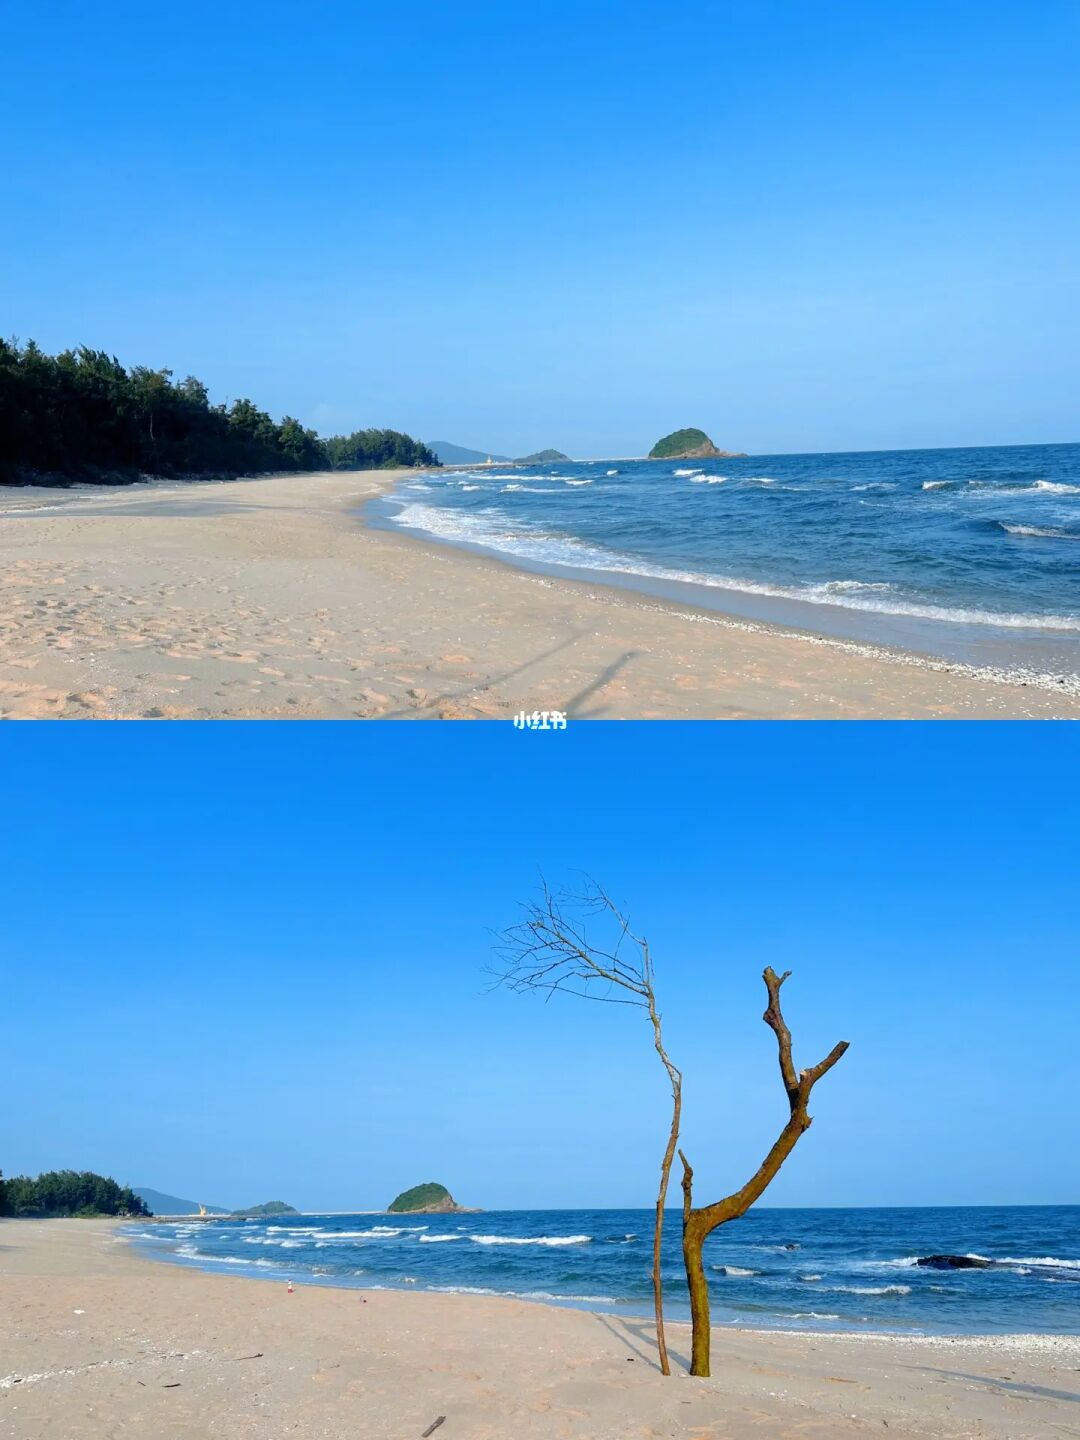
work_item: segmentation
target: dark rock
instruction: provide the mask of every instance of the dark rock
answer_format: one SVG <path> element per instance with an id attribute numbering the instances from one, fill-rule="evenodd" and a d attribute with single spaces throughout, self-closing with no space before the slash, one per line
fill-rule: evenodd
<path id="1" fill-rule="evenodd" d="M 991 1268 L 993 1262 L 985 1259 L 964 1255 L 939 1254 L 918 1258 L 915 1262 L 917 1266 L 936 1269 L 976 1269 Z"/>

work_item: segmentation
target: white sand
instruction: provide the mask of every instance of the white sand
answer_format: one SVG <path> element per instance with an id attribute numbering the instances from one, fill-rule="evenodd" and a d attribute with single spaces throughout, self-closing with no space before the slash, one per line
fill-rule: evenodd
<path id="1" fill-rule="evenodd" d="M 332 1289 L 224 1276 L 143 1259 L 109 1221 L 2 1221 L 0 1225 L 0 1436 L 13 1440 L 349 1440 L 380 1436 L 416 1440 L 441 1415 L 438 1440 L 722 1440 L 813 1440 L 872 1435 L 898 1440 L 1015 1440 L 1080 1434 L 1080 1339 L 1056 1336 L 951 1341 L 717 1330 L 712 1379 L 663 1378 L 656 1369 L 650 1324 L 508 1300 L 458 1295 Z M 672 1350 L 680 1367 L 688 1345 L 685 1327 L 671 1327 Z"/>
<path id="2" fill-rule="evenodd" d="M 577 718 L 1008 718 L 1080 716 L 1080 697 L 974 675 L 945 665 L 747 623 L 598 585 L 525 574 L 491 559 L 363 527 L 355 510 L 396 478 L 381 473 L 312 475 L 115 490 L 0 493 L 0 717 L 509 718 L 521 710 L 560 709 Z"/>

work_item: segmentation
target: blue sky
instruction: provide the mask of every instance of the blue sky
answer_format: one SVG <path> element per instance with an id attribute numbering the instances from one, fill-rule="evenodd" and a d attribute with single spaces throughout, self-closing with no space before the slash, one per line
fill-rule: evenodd
<path id="1" fill-rule="evenodd" d="M 741 1182 L 771 1140 L 785 1113 L 771 1036 L 761 1021 L 764 963 L 794 970 L 784 994 L 799 1064 L 815 1063 L 841 1037 L 852 1049 L 815 1092 L 816 1122 L 770 1194 L 773 1204 L 1023 1203 L 1075 1201 L 1080 1154 L 1060 1140 L 1075 1129 L 1074 1040 L 1079 1025 L 1075 818 L 1080 797 L 1076 726 L 872 724 L 772 726 L 579 725 L 562 734 L 522 734 L 509 727 L 367 726 L 306 725 L 24 727 L 7 732 L 2 850 L 4 1026 L 0 1163 L 6 1173 L 72 1165 L 225 1206 L 281 1197 L 303 1208 L 377 1207 L 417 1180 L 440 1179 L 464 1202 L 491 1208 L 648 1204 L 664 1122 L 663 1081 L 636 1011 L 488 991 L 491 931 L 513 921 L 541 866 L 555 882 L 586 868 L 624 901 L 653 946 L 671 1050 L 687 1076 L 684 1140 L 705 1193 Z"/>
<path id="2" fill-rule="evenodd" d="M 205 379 L 216 400 L 246 395 L 328 432 L 374 423 L 513 454 L 551 444 L 575 456 L 641 454 L 660 434 L 684 424 L 703 425 L 721 446 L 757 452 L 1077 441 L 1080 180 L 1080 12 L 1073 1 L 903 0 L 884 8 L 861 0 L 656 3 L 652 0 L 417 0 L 399 5 L 328 1 L 165 5 L 41 0 L 6 13 L 0 306 L 6 331 L 53 349 L 80 342 Z"/>

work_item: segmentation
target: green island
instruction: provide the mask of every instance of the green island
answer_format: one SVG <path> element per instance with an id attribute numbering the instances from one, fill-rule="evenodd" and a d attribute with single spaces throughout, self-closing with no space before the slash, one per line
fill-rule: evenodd
<path id="1" fill-rule="evenodd" d="M 110 1216 L 148 1216 L 151 1212 L 144 1202 L 130 1187 L 119 1185 L 115 1179 L 90 1172 L 62 1171 L 42 1172 L 36 1178 L 17 1176 L 5 1180 L 0 1174 L 0 1216 L 44 1218 Z"/>
<path id="2" fill-rule="evenodd" d="M 288 1215 L 299 1215 L 299 1211 L 285 1202 L 278 1200 L 274 1200 L 233 1211 L 231 1215 L 236 1218 L 258 1218 Z"/>
<path id="3" fill-rule="evenodd" d="M 719 458 L 734 458 L 743 453 L 720 450 L 705 432 L 697 428 L 689 427 L 674 431 L 657 442 L 649 453 L 649 459 Z"/>
<path id="4" fill-rule="evenodd" d="M 389 1213 L 434 1213 L 463 1211 L 467 1208 L 457 1204 L 445 1186 L 435 1182 L 426 1182 L 415 1186 L 399 1194 L 387 1207 Z"/>
<path id="5" fill-rule="evenodd" d="M 50 357 L 35 344 L 0 340 L 0 484 L 129 483 L 145 476 L 168 478 L 234 477 L 269 473 L 437 466 L 440 460 L 430 448 L 402 433 L 387 429 L 365 429 L 324 439 L 289 415 L 276 422 L 249 399 L 235 399 L 231 406 L 211 405 L 207 387 L 192 375 L 174 383 L 171 370 L 136 366 L 128 369 L 107 352 L 82 346 Z"/>
<path id="6" fill-rule="evenodd" d="M 519 458 L 515 463 L 526 464 L 568 462 L 570 457 L 555 449 L 547 448 Z"/>

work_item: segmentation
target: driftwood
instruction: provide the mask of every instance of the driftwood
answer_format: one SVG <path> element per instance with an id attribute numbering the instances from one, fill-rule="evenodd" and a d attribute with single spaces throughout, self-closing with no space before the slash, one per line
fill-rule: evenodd
<path id="1" fill-rule="evenodd" d="M 646 1010 L 652 1031 L 654 1048 L 666 1073 L 672 1097 L 671 1121 L 660 1170 L 653 1236 L 652 1282 L 656 1336 L 661 1373 L 671 1375 L 664 1324 L 661 1255 L 666 1198 L 680 1131 L 682 1102 L 682 1075 L 666 1051 L 656 994 L 654 969 L 648 941 L 630 931 L 629 922 L 599 885 L 588 879 L 580 893 L 554 894 L 544 882 L 541 902 L 527 905 L 525 921 L 498 936 L 503 966 L 497 973 L 498 982 L 515 991 L 563 992 L 587 999 L 634 1006 Z M 594 916 L 607 923 L 614 935 L 607 948 L 588 937 L 589 921 Z"/>
<path id="2" fill-rule="evenodd" d="M 426 1440 L 446 1421 L 446 1416 L 443 1415 L 436 1418 L 434 1422 L 422 1433 L 421 1440 Z"/>
<path id="3" fill-rule="evenodd" d="M 788 1121 L 757 1171 L 741 1189 L 710 1205 L 694 1208 L 692 1199 L 693 1171 L 682 1150 L 678 1151 L 683 1168 L 683 1255 L 690 1293 L 692 1324 L 692 1376 L 709 1376 L 711 1328 L 709 1294 L 702 1253 L 704 1241 L 718 1226 L 740 1217 L 760 1198 L 812 1121 L 807 1108 L 814 1084 L 842 1058 L 850 1042 L 840 1041 L 819 1064 L 797 1073 L 792 1056 L 792 1037 L 782 1013 L 779 991 L 792 972 L 788 971 L 778 976 L 770 966 L 762 973 L 769 1000 L 763 1018 L 777 1037 L 779 1067 L 790 1110 Z"/>

